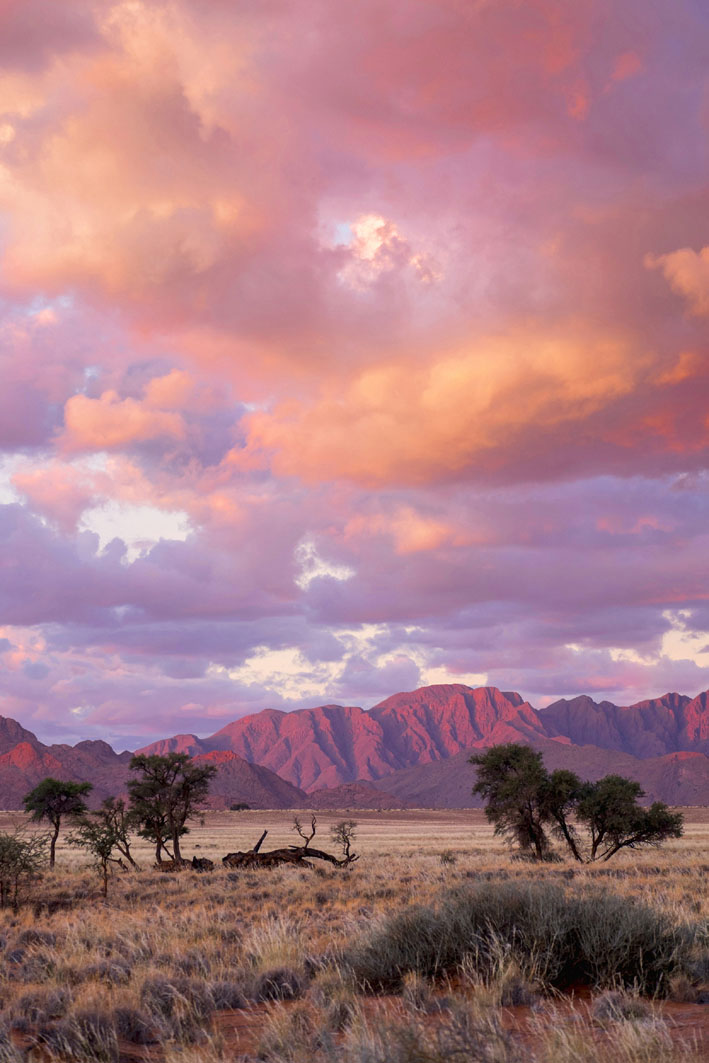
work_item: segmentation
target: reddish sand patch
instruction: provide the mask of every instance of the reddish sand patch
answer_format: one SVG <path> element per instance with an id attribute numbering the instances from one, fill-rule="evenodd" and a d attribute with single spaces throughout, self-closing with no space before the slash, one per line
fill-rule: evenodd
<path id="1" fill-rule="evenodd" d="M 270 1015 L 281 1009 L 290 1009 L 294 1002 L 252 1004 L 244 1009 L 219 1011 L 213 1015 L 211 1027 L 213 1033 L 220 1035 L 224 1046 L 225 1059 L 255 1056 Z M 672 1041 L 679 1046 L 685 1044 L 709 1055 L 709 1006 L 684 1003 L 660 1002 L 655 1005 L 654 1014 L 665 1022 Z M 585 1021 L 585 1031 L 598 1046 L 610 1043 L 614 1035 L 614 1025 L 593 1022 L 590 1017 L 590 992 L 582 991 L 542 1004 L 549 1008 L 549 1020 L 558 1028 L 576 1028 L 579 1017 Z M 524 1005 L 497 1009 L 502 1025 L 521 1045 L 534 1048 L 548 1028 L 544 1020 L 544 1013 Z M 406 1014 L 401 998 L 397 996 L 360 998 L 360 1003 L 369 1021 L 383 1019 L 392 1020 L 403 1019 Z M 158 1063 L 164 1056 L 159 1045 L 142 1046 L 119 1042 L 120 1063 Z M 15 1032 L 11 1033 L 13 1044 L 36 1063 L 49 1063 L 56 1059 L 43 1049 L 32 1034 Z M 419 1017 L 432 1028 L 447 1018 L 443 1010 Z"/>

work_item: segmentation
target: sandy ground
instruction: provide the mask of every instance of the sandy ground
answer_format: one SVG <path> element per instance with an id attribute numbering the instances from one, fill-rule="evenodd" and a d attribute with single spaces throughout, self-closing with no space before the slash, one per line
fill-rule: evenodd
<path id="1" fill-rule="evenodd" d="M 451 850 L 457 855 L 503 856 L 507 851 L 504 841 L 496 837 L 482 810 L 404 810 L 382 811 L 347 809 L 317 812 L 317 845 L 330 849 L 329 835 L 332 825 L 343 819 L 354 819 L 358 825 L 355 850 L 365 856 L 391 852 L 400 857 L 440 854 L 443 850 Z M 194 820 L 183 843 L 184 855 L 194 854 L 219 859 L 228 852 L 251 849 L 264 829 L 269 831 L 263 849 L 279 847 L 299 842 L 293 830 L 294 815 L 298 815 L 305 827 L 309 827 L 310 818 L 307 812 L 283 810 L 255 810 L 240 812 L 207 812 L 201 821 Z M 661 850 L 648 850 L 638 854 L 627 854 L 635 862 L 656 862 L 660 853 L 663 860 L 690 858 L 697 859 L 702 853 L 709 861 L 709 807 L 680 808 L 684 816 L 685 830 L 683 838 L 664 844 Z M 10 830 L 20 826 L 28 826 L 28 819 L 19 812 L 0 812 L 0 830 Z M 82 862 L 81 854 L 67 846 L 63 830 L 57 850 L 60 863 L 67 859 L 74 866 Z M 137 838 L 134 847 L 137 858 L 142 861 L 150 860 L 151 846 Z"/>

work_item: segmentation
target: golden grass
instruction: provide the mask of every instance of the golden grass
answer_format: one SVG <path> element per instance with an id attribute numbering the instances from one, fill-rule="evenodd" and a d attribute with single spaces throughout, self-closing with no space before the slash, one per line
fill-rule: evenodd
<path id="1" fill-rule="evenodd" d="M 180 1029 L 183 1043 L 207 1028 L 204 1018 L 190 1001 L 199 987 L 231 982 L 253 998 L 261 975 L 276 968 L 312 974 L 320 960 L 356 939 L 374 920 L 406 905 L 433 902 L 443 888 L 479 881 L 550 880 L 576 892 L 603 886 L 628 897 L 634 896 L 682 921 L 709 920 L 709 809 L 689 809 L 685 811 L 685 836 L 658 849 L 620 854 L 607 864 L 586 866 L 569 863 L 536 867 L 514 860 L 479 810 L 319 813 L 315 845 L 332 850 L 328 828 L 343 817 L 358 821 L 357 851 L 362 858 L 346 871 L 326 865 L 310 870 L 295 867 L 233 872 L 220 867 L 224 853 L 250 848 L 265 828 L 269 830 L 264 849 L 295 843 L 292 812 L 267 811 L 207 813 L 203 825 L 195 824 L 183 845 L 184 854 L 205 856 L 220 863 L 212 874 L 162 874 L 152 869 L 152 850 L 145 842 L 135 845 L 135 855 L 145 870 L 112 875 L 107 903 L 100 898 L 98 875 L 86 865 L 86 855 L 60 843 L 56 871 L 36 885 L 29 905 L 0 911 L 0 1008 L 5 1019 L 26 1016 L 30 993 L 45 997 L 62 990 L 68 1019 L 82 1012 L 113 1014 L 118 1009 L 144 1011 L 145 985 L 170 982 L 183 986 L 173 1011 L 161 1018 L 160 1039 L 169 1043 L 171 1029 Z M 626 1059 L 653 1058 L 669 1035 L 659 1028 L 630 1052 L 640 1035 L 626 1033 Z M 565 1046 L 558 1044 L 558 1059 L 591 1058 L 576 1050 L 576 1032 L 572 1027 Z M 188 1051 L 195 1060 L 219 1058 L 219 1040 Z M 0 829 L 7 829 L 24 819 L 18 814 L 0 813 Z M 452 862 L 440 860 L 444 852 L 452 853 Z M 342 985 L 331 994 L 348 996 Z M 611 1059 L 606 1045 L 601 1056 Z"/>

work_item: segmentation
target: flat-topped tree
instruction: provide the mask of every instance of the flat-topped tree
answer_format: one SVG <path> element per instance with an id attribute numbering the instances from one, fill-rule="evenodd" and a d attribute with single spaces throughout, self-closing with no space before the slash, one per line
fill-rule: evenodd
<path id="1" fill-rule="evenodd" d="M 659 801 L 644 809 L 638 802 L 644 794 L 639 783 L 621 776 L 609 775 L 595 782 L 584 782 L 572 772 L 562 769 L 547 773 L 540 753 L 516 742 L 494 746 L 468 759 L 478 768 L 478 777 L 472 792 L 485 798 L 487 818 L 495 824 L 495 832 L 513 838 L 522 853 L 540 861 L 552 856 L 549 831 L 565 842 L 570 853 L 578 862 L 606 861 L 622 849 L 659 845 L 668 839 L 682 837 L 683 817 Z M 586 838 L 582 836 L 578 827 L 586 828 Z"/>
<path id="2" fill-rule="evenodd" d="M 183 862 L 180 849 L 180 838 L 188 832 L 187 821 L 198 814 L 200 806 L 208 795 L 210 781 L 218 771 L 215 765 L 196 766 L 186 753 L 169 752 L 166 756 L 138 754 L 131 759 L 129 767 L 140 776 L 128 782 L 131 811 L 139 826 L 138 833 L 156 845 L 156 858 L 159 863 L 163 851 L 179 865 Z M 168 840 L 173 846 L 172 854 L 166 847 Z"/>
<path id="3" fill-rule="evenodd" d="M 88 782 L 81 783 L 57 780 L 48 776 L 24 797 L 23 802 L 25 811 L 31 814 L 32 819 L 37 822 L 47 820 L 53 828 L 53 833 L 50 839 L 50 852 L 49 865 L 52 869 L 55 864 L 55 849 L 62 821 L 65 816 L 75 817 L 84 815 L 88 810 L 84 799 L 94 787 Z"/>
<path id="4" fill-rule="evenodd" d="M 636 849 L 645 846 L 657 845 L 669 838 L 680 838 L 684 830 L 682 813 L 673 813 L 663 802 L 655 802 L 648 808 L 641 807 L 637 800 L 644 795 L 640 783 L 617 775 L 608 775 L 594 784 L 589 784 L 579 799 L 576 810 L 577 819 L 586 826 L 590 835 L 591 860 L 599 859 L 608 860 L 622 848 Z"/>
<path id="5" fill-rule="evenodd" d="M 471 756 L 468 761 L 477 767 L 477 781 L 473 789 L 473 794 L 480 794 L 486 801 L 486 816 L 495 826 L 495 833 L 513 838 L 520 850 L 540 860 L 545 859 L 549 851 L 549 840 L 545 825 L 548 819 L 542 800 L 542 794 L 548 781 L 541 754 L 517 742 L 493 746 L 484 753 Z"/>

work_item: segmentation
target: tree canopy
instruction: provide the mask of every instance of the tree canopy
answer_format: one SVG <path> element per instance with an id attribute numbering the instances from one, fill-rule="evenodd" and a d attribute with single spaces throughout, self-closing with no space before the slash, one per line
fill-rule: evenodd
<path id="1" fill-rule="evenodd" d="M 663 802 L 655 802 L 647 809 L 638 802 L 644 794 L 639 783 L 617 775 L 609 775 L 595 782 L 584 782 L 573 772 L 563 769 L 547 773 L 541 753 L 518 743 L 495 745 L 483 753 L 471 756 L 468 761 L 476 766 L 478 774 L 473 793 L 481 795 L 486 802 L 486 815 L 495 825 L 495 831 L 512 839 L 521 852 L 540 860 L 549 859 L 553 852 L 551 836 L 563 841 L 571 855 L 579 862 L 609 859 L 621 849 L 660 844 L 669 838 L 682 836 L 683 820 L 681 814 L 672 812 Z M 586 828 L 586 838 L 579 836 L 579 825 Z"/>
<path id="2" fill-rule="evenodd" d="M 93 788 L 90 782 L 76 782 L 57 780 L 51 777 L 47 777 L 25 796 L 23 800 L 25 811 L 31 814 L 33 821 L 47 820 L 54 829 L 50 839 L 50 852 L 49 865 L 52 869 L 55 864 L 55 848 L 61 825 L 62 819 L 66 816 L 74 817 L 83 815 L 88 810 L 84 799 Z"/>
<path id="3" fill-rule="evenodd" d="M 161 861 L 162 852 L 178 863 L 182 862 L 179 839 L 188 832 L 187 821 L 195 816 L 208 793 L 210 782 L 218 770 L 215 765 L 195 765 L 186 753 L 169 752 L 166 756 L 138 754 L 131 759 L 129 768 L 139 776 L 128 782 L 131 811 L 138 825 L 138 833 L 155 844 L 157 862 Z M 169 841 L 172 845 L 172 852 L 166 847 Z"/>

